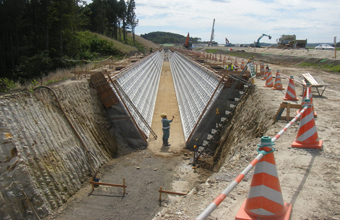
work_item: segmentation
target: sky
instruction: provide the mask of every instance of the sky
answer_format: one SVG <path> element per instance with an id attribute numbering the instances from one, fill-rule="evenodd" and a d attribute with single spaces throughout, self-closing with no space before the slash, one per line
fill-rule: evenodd
<path id="1" fill-rule="evenodd" d="M 139 35 L 157 31 L 162 31 L 180 34 L 186 36 L 188 32 L 193 37 L 201 38 L 202 41 L 209 41 L 211 36 L 213 21 L 215 18 L 214 35 L 214 40 L 220 44 L 225 44 L 225 37 L 233 44 L 239 43 L 243 44 L 252 43 L 257 40 L 262 34 L 271 35 L 271 40 L 265 36 L 261 39 L 261 42 L 270 43 L 276 43 L 276 40 L 283 34 L 295 34 L 297 39 L 307 39 L 309 43 L 334 43 L 334 36 L 338 36 L 337 41 L 340 42 L 340 0 L 135 0 L 137 19 L 139 19 L 139 24 L 134 31 Z"/>

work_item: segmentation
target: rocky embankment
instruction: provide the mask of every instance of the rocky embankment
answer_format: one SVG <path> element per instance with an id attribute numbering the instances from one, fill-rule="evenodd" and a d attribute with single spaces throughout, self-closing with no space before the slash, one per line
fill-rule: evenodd
<path id="1" fill-rule="evenodd" d="M 98 168 L 111 159 L 117 150 L 116 141 L 109 131 L 110 125 L 104 108 L 97 96 L 96 91 L 90 87 L 87 81 L 70 81 L 59 86 L 55 86 L 51 89 L 47 88 L 39 88 L 32 92 L 12 94 L 0 97 L 0 133 L 1 137 L 0 160 L 0 219 L 36 219 L 37 215 L 41 217 L 48 215 L 54 209 L 60 206 L 81 188 L 82 183 L 88 181 L 90 176 L 93 176 Z"/>

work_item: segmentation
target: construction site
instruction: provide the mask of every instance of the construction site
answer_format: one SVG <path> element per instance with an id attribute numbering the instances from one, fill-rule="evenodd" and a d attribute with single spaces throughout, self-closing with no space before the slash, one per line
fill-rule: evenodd
<path id="1" fill-rule="evenodd" d="M 334 51 L 311 52 L 296 50 L 279 50 L 287 54 L 281 55 L 278 49 L 258 48 L 239 51 L 248 58 L 228 55 L 227 49 L 214 54 L 203 51 L 187 50 L 176 48 L 159 48 L 145 55 L 136 55 L 114 62 L 110 60 L 97 69 L 75 71 L 73 79 L 47 86 L 38 86 L 31 92 L 20 92 L 0 96 L 1 117 L 0 202 L 0 219 L 200 219 L 340 219 L 340 151 L 339 147 L 340 121 L 340 83 L 338 74 L 294 66 L 306 59 L 330 60 L 338 63 L 340 58 L 332 58 Z M 170 126 L 169 146 L 162 144 L 163 131 L 161 117 L 164 112 L 169 120 L 174 116 Z M 236 67 L 231 72 L 224 67 L 231 64 Z"/>

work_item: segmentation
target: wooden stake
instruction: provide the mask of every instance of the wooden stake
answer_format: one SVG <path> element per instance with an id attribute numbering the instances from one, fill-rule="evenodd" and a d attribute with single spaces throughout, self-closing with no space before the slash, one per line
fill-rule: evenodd
<path id="1" fill-rule="evenodd" d="M 125 194 L 125 190 L 126 186 L 125 183 L 125 178 L 123 178 L 123 186 L 124 184 L 123 190 L 123 194 Z"/>
<path id="2" fill-rule="evenodd" d="M 90 177 L 90 182 L 92 186 L 92 191 L 94 191 L 94 188 L 93 179 L 94 178 Z"/>
<path id="3" fill-rule="evenodd" d="M 162 187 L 160 187 L 159 194 L 159 201 L 161 201 Z"/>

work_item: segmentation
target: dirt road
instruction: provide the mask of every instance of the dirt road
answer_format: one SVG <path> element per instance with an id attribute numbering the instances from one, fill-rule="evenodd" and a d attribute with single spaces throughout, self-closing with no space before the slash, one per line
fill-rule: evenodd
<path id="1" fill-rule="evenodd" d="M 183 150 L 185 146 L 185 142 L 183 132 L 176 95 L 169 62 L 164 62 L 163 65 L 161 77 L 156 102 L 152 124 L 152 128 L 158 136 L 158 140 L 149 140 L 148 149 L 152 151 L 155 155 L 170 156 L 174 153 L 179 153 Z M 172 145 L 169 147 L 162 146 L 162 128 L 161 119 L 160 115 L 165 112 L 170 120 L 173 115 L 175 118 L 171 125 L 169 142 Z"/>

